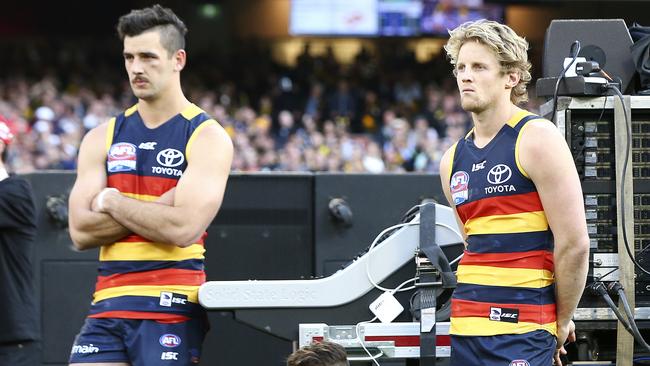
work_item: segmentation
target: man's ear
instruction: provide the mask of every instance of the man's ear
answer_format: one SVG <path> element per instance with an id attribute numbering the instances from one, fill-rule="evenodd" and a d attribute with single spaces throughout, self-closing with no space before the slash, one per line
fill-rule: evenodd
<path id="1" fill-rule="evenodd" d="M 174 59 L 174 71 L 179 72 L 183 69 L 186 63 L 186 59 L 187 57 L 186 52 L 184 49 L 180 49 L 175 52 L 175 53 L 173 57 Z"/>
<path id="2" fill-rule="evenodd" d="M 517 86 L 521 78 L 519 73 L 515 71 L 511 71 L 506 73 L 507 78 L 506 81 L 506 89 L 512 89 Z"/>

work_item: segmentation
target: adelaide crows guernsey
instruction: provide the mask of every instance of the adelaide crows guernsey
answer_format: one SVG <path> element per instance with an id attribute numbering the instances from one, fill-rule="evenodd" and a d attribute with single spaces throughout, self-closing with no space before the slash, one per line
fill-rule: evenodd
<path id="1" fill-rule="evenodd" d="M 99 274 L 89 316 L 93 318 L 113 318 L 152 319 L 164 321 L 184 321 L 201 313 L 202 309 L 198 302 L 198 287 L 205 281 L 204 262 L 204 234 L 201 239 L 185 248 L 166 243 L 156 243 L 133 233 L 112 244 L 101 247 L 100 254 Z M 210 124 L 217 124 L 203 111 L 193 104 L 154 130 L 146 127 L 135 105 L 116 117 L 110 120 L 106 137 L 107 158 L 106 162 L 107 186 L 115 188 L 128 197 L 145 201 L 153 201 L 175 186 L 186 168 L 193 141 L 201 129 Z"/>
<path id="2" fill-rule="evenodd" d="M 553 238 L 536 187 L 520 165 L 517 149 L 521 132 L 530 120 L 541 118 L 522 110 L 511 118 L 485 147 L 479 148 L 474 144 L 472 131 L 453 148 L 452 165 L 449 178 L 451 195 L 467 235 L 467 247 L 459 264 L 457 272 L 458 285 L 452 297 L 451 334 L 463 336 L 488 336 L 506 334 L 521 334 L 541 329 L 556 335 L 556 315 L 553 256 Z"/>

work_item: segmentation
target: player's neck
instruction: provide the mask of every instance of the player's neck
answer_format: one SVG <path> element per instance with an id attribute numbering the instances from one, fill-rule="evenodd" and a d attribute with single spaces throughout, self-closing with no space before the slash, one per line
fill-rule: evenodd
<path id="1" fill-rule="evenodd" d="M 507 121 L 516 113 L 520 110 L 517 106 L 513 104 L 508 100 L 507 103 L 503 103 L 495 104 L 494 107 L 485 109 L 479 113 L 472 113 L 472 117 L 474 124 L 474 141 L 477 146 L 482 147 L 488 144 L 496 135 Z"/>
<path id="2" fill-rule="evenodd" d="M 166 95 L 162 95 L 158 98 L 151 100 L 146 100 L 140 99 L 138 103 L 138 111 L 143 121 L 147 127 L 152 128 L 158 127 L 188 107 L 191 103 L 183 94 L 180 88 L 176 91 L 171 91 Z"/>

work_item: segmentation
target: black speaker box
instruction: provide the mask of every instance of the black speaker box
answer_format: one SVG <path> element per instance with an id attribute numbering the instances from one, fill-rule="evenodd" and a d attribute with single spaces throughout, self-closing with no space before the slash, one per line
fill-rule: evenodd
<path id="1" fill-rule="evenodd" d="M 558 77 L 563 69 L 563 60 L 569 56 L 571 45 L 576 40 L 580 41 L 581 49 L 578 56 L 584 57 L 589 61 L 595 61 L 599 63 L 600 67 L 613 78 L 620 78 L 622 83 L 622 91 L 626 92 L 630 86 L 635 72 L 635 67 L 631 57 L 630 48 L 633 42 L 625 22 L 621 19 L 582 19 L 578 20 L 553 20 L 546 31 L 543 62 L 543 77 Z"/>

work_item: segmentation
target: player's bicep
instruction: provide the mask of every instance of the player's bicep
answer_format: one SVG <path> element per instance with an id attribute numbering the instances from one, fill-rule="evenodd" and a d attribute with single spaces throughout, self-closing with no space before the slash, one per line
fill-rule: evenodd
<path id="1" fill-rule="evenodd" d="M 450 206 L 453 204 L 449 186 L 449 179 L 451 168 L 451 154 L 452 149 L 446 151 L 441 159 L 440 164 L 440 168 L 439 172 L 441 183 L 441 187 L 446 198 Z"/>
<path id="2" fill-rule="evenodd" d="M 444 194 L 447 200 L 448 204 L 454 211 L 454 216 L 455 216 L 459 231 L 459 232 L 465 240 L 467 237 L 463 224 L 459 216 L 452 198 L 450 186 L 450 180 L 452 165 L 453 153 L 455 149 L 455 145 L 444 153 L 441 160 L 440 165 L 440 174 L 441 186 Z"/>
<path id="3" fill-rule="evenodd" d="M 174 206 L 184 208 L 207 226 L 218 210 L 221 204 L 231 166 L 233 151 L 232 143 L 226 132 L 219 125 L 211 125 L 203 129 L 193 142 L 188 161 L 188 165 L 177 186 L 176 190 Z"/>
<path id="4" fill-rule="evenodd" d="M 577 235 L 586 235 L 586 229 L 583 198 L 580 182 L 569 148 L 560 133 L 551 125 L 536 124 L 527 128 L 526 135 L 522 136 L 522 142 L 520 154 L 523 167 L 533 181 L 540 197 L 548 223 L 558 243 L 571 243 Z"/>
<path id="5" fill-rule="evenodd" d="M 78 159 L 77 176 L 70 195 L 70 219 L 74 220 L 79 211 L 89 210 L 91 201 L 98 192 L 106 186 L 106 174 L 104 165 L 106 157 L 105 150 L 105 127 L 101 125 L 86 134 L 81 144 Z"/>

